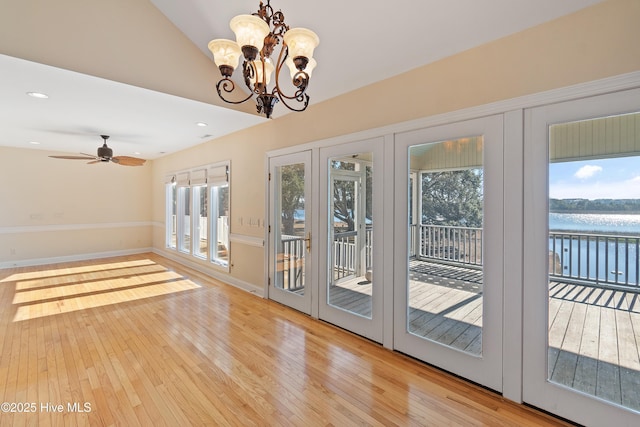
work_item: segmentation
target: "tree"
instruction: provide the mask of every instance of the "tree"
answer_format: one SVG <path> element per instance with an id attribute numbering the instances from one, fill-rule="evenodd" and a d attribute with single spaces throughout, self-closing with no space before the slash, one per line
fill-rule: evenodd
<path id="1" fill-rule="evenodd" d="M 482 169 L 468 169 L 456 171 L 422 173 L 422 222 L 428 224 L 473 227 L 482 227 L 483 193 L 482 189 L 483 179 Z"/>
<path id="2" fill-rule="evenodd" d="M 355 229 L 355 225 L 354 221 L 356 213 L 356 195 L 357 190 L 355 181 L 334 181 L 333 190 L 333 203 L 334 209 L 333 216 L 347 225 L 342 231 L 352 231 Z"/>
<path id="3" fill-rule="evenodd" d="M 355 180 L 340 179 L 333 181 L 333 196 L 334 218 L 343 222 L 346 226 L 340 231 L 351 231 L 355 230 L 355 225 L 356 211 L 361 208 L 365 208 L 365 218 L 371 221 L 372 217 L 373 171 L 372 167 L 361 162 L 358 169 L 364 172 L 365 178 L 364 187 L 366 191 L 363 195 L 362 191 L 363 185 Z M 331 166 L 331 171 L 356 171 L 356 162 L 346 161 L 332 161 Z M 360 205 L 359 197 L 364 197 L 364 205 Z"/>
<path id="4" fill-rule="evenodd" d="M 281 208 L 282 233 L 288 235 L 295 235 L 295 212 L 304 207 L 304 164 L 294 164 L 281 167 L 281 183 L 280 187 L 281 191 Z"/>

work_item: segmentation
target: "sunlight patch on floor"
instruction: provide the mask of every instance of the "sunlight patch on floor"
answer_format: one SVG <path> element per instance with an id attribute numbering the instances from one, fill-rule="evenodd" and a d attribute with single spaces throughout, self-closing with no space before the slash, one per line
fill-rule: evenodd
<path id="1" fill-rule="evenodd" d="M 151 265 L 158 265 L 150 259 L 141 259 L 122 262 L 99 264 L 101 263 L 72 267 L 61 267 L 33 272 L 16 273 L 6 277 L 7 278 L 0 279 L 0 283 L 19 281 L 24 281 L 32 279 L 37 280 L 49 277 L 55 277 L 73 274 L 88 273 L 103 270 L 118 268 Z"/>
<path id="2" fill-rule="evenodd" d="M 133 301 L 199 288 L 200 286 L 183 276 L 149 260 L 136 260 L 117 263 L 89 265 L 79 267 L 50 269 L 37 272 L 13 274 L 2 281 L 6 283 L 14 281 L 16 290 L 13 301 L 17 308 L 13 321 L 16 322 L 59 314 Z"/>

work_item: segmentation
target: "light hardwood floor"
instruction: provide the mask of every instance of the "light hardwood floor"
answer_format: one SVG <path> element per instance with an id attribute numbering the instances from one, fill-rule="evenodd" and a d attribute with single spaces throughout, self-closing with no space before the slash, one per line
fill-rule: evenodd
<path id="1" fill-rule="evenodd" d="M 44 266 L 0 270 L 0 402 L 15 402 L 14 409 L 36 409 L 31 413 L 0 413 L 0 426 L 41 425 L 143 426 L 236 425 L 348 426 L 353 425 L 454 425 L 521 426 L 566 425 L 558 420 L 527 407 L 503 400 L 500 396 L 288 308 L 221 283 L 152 253 L 133 256 Z M 86 412 L 71 411 L 80 408 Z"/>

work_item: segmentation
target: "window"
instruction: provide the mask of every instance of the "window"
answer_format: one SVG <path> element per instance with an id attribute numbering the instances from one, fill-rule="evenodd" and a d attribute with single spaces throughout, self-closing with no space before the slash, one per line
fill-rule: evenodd
<path id="1" fill-rule="evenodd" d="M 208 206 L 207 201 L 207 189 L 206 185 L 192 186 L 193 196 L 193 254 L 198 257 L 207 259 L 208 248 L 207 223 L 208 222 L 207 213 Z"/>
<path id="2" fill-rule="evenodd" d="M 229 208 L 230 204 L 229 195 L 229 167 L 227 163 L 226 165 L 212 167 L 210 170 L 210 181 L 209 185 L 210 189 L 211 215 L 211 234 L 210 241 L 212 242 L 211 253 L 211 262 L 224 266 L 228 266 L 229 254 Z"/>
<path id="3" fill-rule="evenodd" d="M 177 187 L 177 198 L 178 208 L 177 212 L 178 232 L 178 248 L 181 252 L 190 253 L 191 238 L 191 215 L 189 178 L 189 174 L 187 173 L 178 178 Z"/>
<path id="4" fill-rule="evenodd" d="M 192 172 L 190 183 L 192 191 L 193 200 L 192 231 L 192 252 L 194 256 L 201 258 L 206 259 L 208 255 L 208 222 L 207 181 L 207 172 L 205 168 Z"/>
<path id="5" fill-rule="evenodd" d="M 169 248 L 176 249 L 177 239 L 177 187 L 175 174 L 167 178 L 165 186 L 166 196 L 166 247 Z"/>
<path id="6" fill-rule="evenodd" d="M 166 247 L 205 260 L 209 259 L 213 264 L 228 268 L 229 262 L 229 219 L 230 203 L 229 162 L 223 162 L 188 171 L 184 171 L 168 176 L 166 180 Z"/>

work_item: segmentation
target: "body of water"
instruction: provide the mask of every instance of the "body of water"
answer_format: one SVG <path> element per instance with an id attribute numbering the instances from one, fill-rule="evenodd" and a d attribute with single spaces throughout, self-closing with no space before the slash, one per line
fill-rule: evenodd
<path id="1" fill-rule="evenodd" d="M 559 264 L 554 270 L 557 275 L 590 281 L 597 280 L 601 282 L 638 286 L 639 269 L 640 235 L 640 215 L 610 214 L 567 214 L 549 213 L 549 224 L 550 234 L 562 232 L 567 234 L 549 236 L 549 249 Z M 579 233 L 591 233 L 601 235 L 614 235 L 617 237 L 606 237 L 570 236 L 566 232 Z M 622 235 L 629 238 L 617 238 Z M 550 264 L 550 271 L 555 267 Z"/>
<path id="2" fill-rule="evenodd" d="M 604 214 L 564 213 L 549 213 L 549 231 L 573 231 L 605 234 L 610 233 L 621 234 L 621 233 L 640 236 L 640 214 Z"/>

